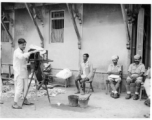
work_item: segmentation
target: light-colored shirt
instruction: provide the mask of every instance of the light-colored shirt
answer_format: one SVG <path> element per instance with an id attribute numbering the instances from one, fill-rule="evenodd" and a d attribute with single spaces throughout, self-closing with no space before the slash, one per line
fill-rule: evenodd
<path id="1" fill-rule="evenodd" d="M 82 62 L 80 66 L 80 74 L 82 78 L 86 78 L 86 77 L 90 79 L 92 78 L 93 74 L 93 67 L 92 62 L 91 64 L 88 60 L 86 63 Z"/>
<path id="2" fill-rule="evenodd" d="M 145 71 L 145 67 L 143 63 L 139 63 L 137 66 L 135 63 L 132 63 L 129 67 L 128 72 L 130 72 L 132 74 L 138 74 L 146 72 Z"/>
<path id="3" fill-rule="evenodd" d="M 121 72 L 122 71 L 121 67 L 122 66 L 118 64 L 115 66 L 114 64 L 110 64 L 108 67 L 108 72 Z"/>
<path id="4" fill-rule="evenodd" d="M 13 58 L 13 64 L 14 76 L 14 80 L 16 80 L 19 75 L 20 77 L 21 78 L 28 78 L 27 63 L 26 58 L 28 58 L 30 54 L 29 53 L 25 53 L 19 48 L 18 48 L 14 51 Z"/>

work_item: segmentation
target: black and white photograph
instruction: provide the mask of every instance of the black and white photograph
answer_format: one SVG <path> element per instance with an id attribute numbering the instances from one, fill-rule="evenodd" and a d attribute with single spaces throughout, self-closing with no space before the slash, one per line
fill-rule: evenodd
<path id="1" fill-rule="evenodd" d="M 35 1 L 11 0 L 9 1 L 0 1 L 1 30 L 0 33 L 0 73 L 0 118 L 86 118 L 151 118 L 151 70 L 151 1 L 136 1 L 135 3 L 128 1 L 123 2 L 105 1 L 73 1 L 53 0 L 47 1 L 39 0 Z"/>

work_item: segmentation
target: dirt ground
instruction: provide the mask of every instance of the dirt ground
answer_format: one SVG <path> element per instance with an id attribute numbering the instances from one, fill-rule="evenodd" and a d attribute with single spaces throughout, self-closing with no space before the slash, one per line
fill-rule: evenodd
<path id="1" fill-rule="evenodd" d="M 128 100 L 125 99 L 125 93 L 122 93 L 119 99 L 114 99 L 109 96 L 111 95 L 106 95 L 104 90 L 95 90 L 95 91 L 91 96 L 89 101 L 89 105 L 87 108 L 73 107 L 69 107 L 68 96 L 74 94 L 75 91 L 76 93 L 76 88 L 74 87 L 67 88 L 61 87 L 58 88 L 65 90 L 67 92 L 64 94 L 60 94 L 54 97 L 51 97 L 51 106 L 48 101 L 47 96 L 40 97 L 39 96 L 37 101 L 35 102 L 33 98 L 29 100 L 36 103 L 36 109 L 35 111 L 35 106 L 23 106 L 23 108 L 19 110 L 13 109 L 11 107 L 13 103 L 13 98 L 4 98 L 4 104 L 0 105 L 0 117 L 3 118 L 144 118 L 143 114 L 147 114 L 150 113 L 150 107 L 145 106 L 144 104 L 144 100 L 138 100 L 136 101 L 132 99 Z M 57 103 L 61 103 L 60 107 L 59 105 L 58 107 Z"/>

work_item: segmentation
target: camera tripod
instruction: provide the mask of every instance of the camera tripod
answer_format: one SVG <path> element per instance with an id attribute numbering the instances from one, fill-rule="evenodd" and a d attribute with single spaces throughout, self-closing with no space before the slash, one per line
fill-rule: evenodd
<path id="1" fill-rule="evenodd" d="M 29 60 L 34 62 L 33 66 L 34 64 L 33 68 L 34 67 L 31 78 L 30 77 L 30 82 L 28 86 L 27 90 L 22 103 L 22 107 L 24 104 L 24 102 L 28 93 L 29 89 L 31 85 L 31 83 L 35 74 L 36 77 L 35 83 L 36 89 L 36 98 L 37 96 L 37 90 L 39 90 L 42 86 L 43 84 L 45 87 L 46 92 L 47 90 L 48 101 L 49 99 L 49 104 L 51 104 L 50 98 L 47 86 L 48 84 L 48 79 L 46 79 L 46 75 L 45 74 L 41 69 L 41 67 L 40 67 L 43 62 L 52 62 L 52 60 L 43 60 L 39 59 L 37 60 L 33 59 L 35 60 Z M 37 76 L 36 75 L 37 74 L 39 74 L 41 77 L 42 78 L 38 80 Z M 38 87 L 37 82 L 37 80 L 40 84 Z M 36 109 L 36 106 L 35 107 Z"/>

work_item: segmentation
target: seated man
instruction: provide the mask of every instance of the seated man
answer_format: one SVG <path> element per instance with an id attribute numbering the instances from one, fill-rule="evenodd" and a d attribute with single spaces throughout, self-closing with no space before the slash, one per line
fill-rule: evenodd
<path id="1" fill-rule="evenodd" d="M 77 92 L 74 94 L 79 94 L 80 92 L 80 90 L 78 82 L 81 84 L 82 90 L 82 95 L 86 94 L 85 93 L 85 83 L 87 80 L 88 82 L 90 78 L 91 79 L 93 75 L 93 68 L 92 64 L 88 61 L 89 56 L 87 53 L 83 55 L 83 61 L 80 66 L 80 71 L 78 76 L 75 81 L 76 86 L 77 88 Z"/>
<path id="2" fill-rule="evenodd" d="M 119 57 L 117 56 L 112 56 L 112 59 L 113 63 L 109 65 L 107 73 L 109 74 L 108 79 L 110 83 L 111 89 L 112 87 L 111 97 L 116 98 L 120 97 L 119 96 L 118 92 L 117 91 L 117 90 L 119 87 L 121 80 L 121 73 L 122 75 L 121 65 L 116 64 L 118 63 L 118 61 Z M 116 82 L 116 85 L 114 85 L 114 82 Z"/>
<path id="3" fill-rule="evenodd" d="M 151 68 L 148 68 L 148 69 L 145 75 L 146 75 L 146 79 L 144 83 L 144 88 L 145 86 L 146 93 L 148 97 L 148 99 L 144 102 L 145 104 L 146 105 L 150 107 L 150 89 L 151 83 L 150 85 L 151 81 L 150 82 L 151 78 Z"/>
<path id="4" fill-rule="evenodd" d="M 131 97 L 130 87 L 130 83 L 135 83 L 136 88 L 135 89 L 135 94 L 133 98 L 134 100 L 138 100 L 139 98 L 139 92 L 141 84 L 143 81 L 143 76 L 145 72 L 145 67 L 143 63 L 140 63 L 141 57 L 141 56 L 137 54 L 137 55 L 134 56 L 134 63 L 132 63 L 129 67 L 128 72 L 128 76 L 126 82 L 126 86 L 127 94 L 126 99 L 130 99 Z"/>

